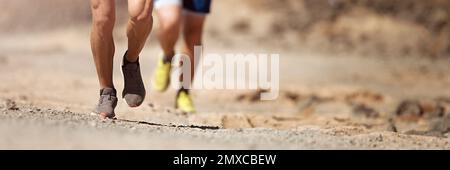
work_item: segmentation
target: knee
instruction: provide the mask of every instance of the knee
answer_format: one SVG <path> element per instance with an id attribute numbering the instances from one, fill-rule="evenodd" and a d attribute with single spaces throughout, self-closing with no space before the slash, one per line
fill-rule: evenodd
<path id="1" fill-rule="evenodd" d="M 134 15 L 130 15 L 131 19 L 133 22 L 142 23 L 151 23 L 153 18 L 152 19 L 152 15 L 149 13 L 139 13 L 141 14 Z"/>
<path id="2" fill-rule="evenodd" d="M 115 22 L 115 18 L 114 14 L 98 14 L 93 16 L 93 24 L 95 27 L 96 28 L 103 31 L 104 32 L 112 32 Z"/>
<path id="3" fill-rule="evenodd" d="M 129 12 L 130 16 L 130 18 L 133 22 L 142 23 L 151 23 L 153 19 L 152 14 L 151 15 L 152 11 L 151 9 L 144 9 L 140 10 L 132 10 Z"/>
<path id="4" fill-rule="evenodd" d="M 180 30 L 180 24 L 181 22 L 179 17 L 168 17 L 160 20 L 160 24 L 159 28 L 162 33 L 165 34 L 174 35 L 178 35 L 178 33 Z"/>

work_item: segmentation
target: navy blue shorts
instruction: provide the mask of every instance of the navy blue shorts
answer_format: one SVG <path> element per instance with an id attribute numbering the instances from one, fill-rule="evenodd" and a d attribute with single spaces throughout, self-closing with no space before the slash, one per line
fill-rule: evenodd
<path id="1" fill-rule="evenodd" d="M 207 14 L 210 13 L 211 1 L 212 0 L 183 0 L 182 4 L 184 9 L 190 11 L 197 13 Z"/>

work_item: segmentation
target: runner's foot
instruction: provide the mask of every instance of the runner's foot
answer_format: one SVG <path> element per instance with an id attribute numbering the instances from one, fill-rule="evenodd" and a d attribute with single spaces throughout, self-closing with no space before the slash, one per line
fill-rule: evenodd
<path id="1" fill-rule="evenodd" d="M 136 107 L 140 106 L 143 102 L 145 98 L 146 91 L 142 80 L 140 69 L 139 59 L 135 62 L 131 62 L 127 61 L 126 57 L 127 53 L 126 52 L 123 58 L 122 71 L 124 78 L 124 89 L 122 93 L 122 96 L 130 107 Z"/>
<path id="2" fill-rule="evenodd" d="M 156 69 L 154 77 L 153 85 L 156 91 L 162 92 L 166 91 L 170 83 L 170 78 L 171 64 L 171 60 L 166 60 L 165 57 L 161 56 L 156 67 Z"/>
<path id="3" fill-rule="evenodd" d="M 114 110 L 117 104 L 116 90 L 112 88 L 105 88 L 100 90 L 100 96 L 98 105 L 96 107 L 95 112 L 104 118 L 114 118 L 115 116 Z"/>
<path id="4" fill-rule="evenodd" d="M 191 113 L 195 113 L 196 111 L 191 98 L 188 90 L 182 89 L 180 89 L 177 94 L 176 99 L 176 108 L 177 108 L 184 112 Z"/>

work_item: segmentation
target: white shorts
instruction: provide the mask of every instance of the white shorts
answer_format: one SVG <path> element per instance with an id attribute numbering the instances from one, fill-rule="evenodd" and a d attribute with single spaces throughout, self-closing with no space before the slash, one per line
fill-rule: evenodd
<path id="1" fill-rule="evenodd" d="M 159 9 L 164 6 L 171 5 L 176 5 L 181 6 L 182 4 L 182 0 L 154 0 L 154 7 L 155 9 Z"/>

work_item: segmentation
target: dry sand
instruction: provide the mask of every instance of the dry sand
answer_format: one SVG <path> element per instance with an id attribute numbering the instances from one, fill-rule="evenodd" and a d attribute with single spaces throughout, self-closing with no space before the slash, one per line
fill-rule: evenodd
<path id="1" fill-rule="evenodd" d="M 192 115 L 181 114 L 173 108 L 174 90 L 161 94 L 150 91 L 143 106 L 135 109 L 127 108 L 123 101 L 119 102 L 117 120 L 103 120 L 89 114 L 97 101 L 98 87 L 95 72 L 90 53 L 86 28 L 74 30 L 70 29 L 43 34 L 3 36 L 0 46 L 0 93 L 2 101 L 0 116 L 0 148 L 5 149 L 449 149 L 448 126 L 448 101 L 450 80 L 448 64 L 448 60 L 432 60 L 416 58 L 406 59 L 386 59 L 351 56 L 340 58 L 303 53 L 296 51 L 268 51 L 281 53 L 281 88 L 279 100 L 264 102 L 251 100 L 257 93 L 250 91 L 213 91 L 203 90 L 193 91 L 199 113 Z M 142 70 L 147 89 L 151 89 L 150 79 L 159 49 L 152 42 L 144 51 L 141 58 Z M 118 41 L 114 75 L 117 89 L 122 89 L 122 79 L 119 70 L 121 52 L 125 49 L 124 41 Z M 407 105 L 411 110 L 396 114 L 398 105 L 406 99 L 414 99 L 427 104 Z M 205 52 L 223 52 L 229 50 L 217 47 L 212 42 Z M 423 112 L 416 113 L 413 107 L 419 107 Z M 232 49 L 243 53 L 249 49 Z M 445 110 L 434 109 L 435 105 Z M 207 38 L 206 42 L 214 40 Z"/>

